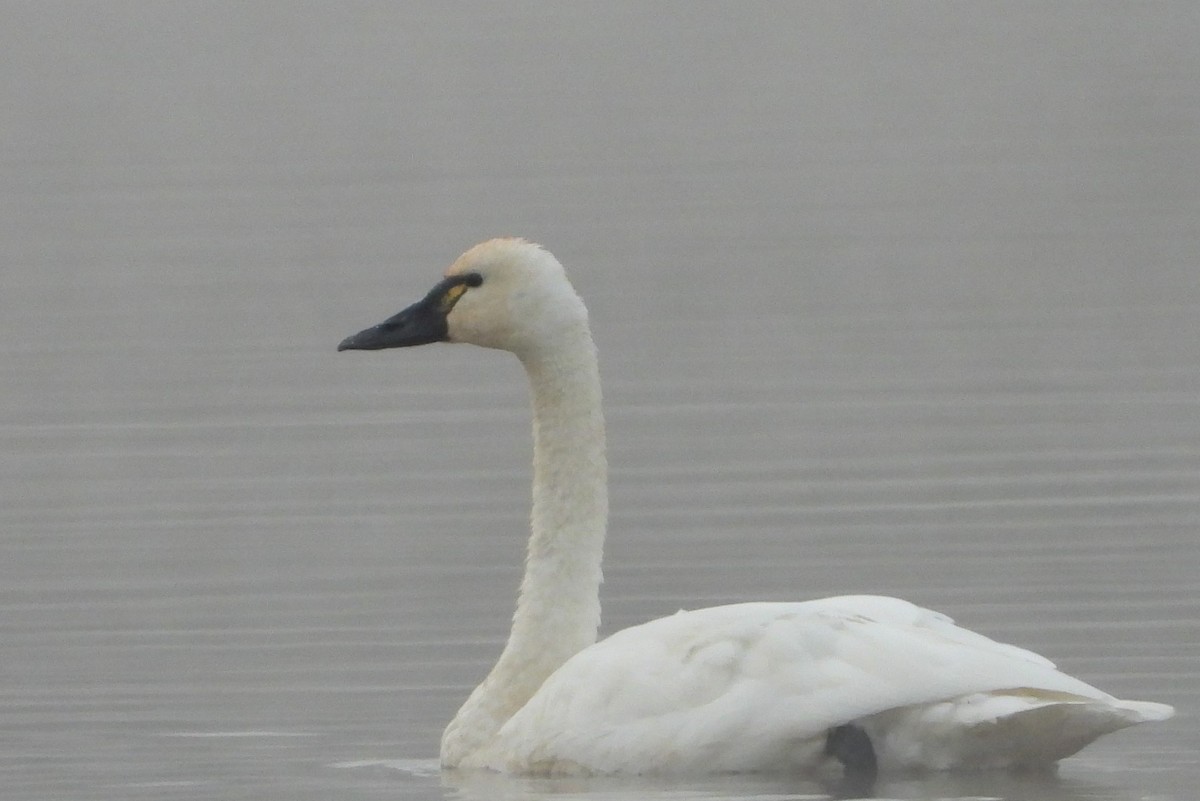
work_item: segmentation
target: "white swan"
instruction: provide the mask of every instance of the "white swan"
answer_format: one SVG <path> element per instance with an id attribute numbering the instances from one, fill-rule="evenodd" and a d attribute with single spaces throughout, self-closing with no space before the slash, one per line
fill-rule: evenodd
<path id="1" fill-rule="evenodd" d="M 602 549 L 607 513 L 605 438 L 596 354 L 584 306 L 555 257 L 538 245 L 512 238 L 487 241 L 464 253 L 424 299 L 386 321 L 344 340 L 338 350 L 402 347 L 441 341 L 469 343 L 512 351 L 528 372 L 534 412 L 534 476 L 531 538 L 510 637 L 498 661 L 446 728 L 441 745 L 442 766 L 538 774 L 812 771 L 835 759 L 851 770 L 1019 767 L 1052 764 L 1109 731 L 1173 715 L 1169 705 L 1117 699 L 1056 670 L 1051 662 L 1031 652 L 964 630 L 942 615 L 890 597 L 852 596 L 793 603 L 744 603 L 677 613 L 597 640 Z"/>

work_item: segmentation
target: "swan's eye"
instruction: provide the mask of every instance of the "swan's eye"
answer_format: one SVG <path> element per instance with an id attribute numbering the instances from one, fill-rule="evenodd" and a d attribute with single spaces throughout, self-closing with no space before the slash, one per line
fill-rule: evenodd
<path id="1" fill-rule="evenodd" d="M 473 288 L 480 286 L 483 282 L 483 278 L 481 274 L 476 272 L 471 272 L 464 276 L 466 285 Z"/>

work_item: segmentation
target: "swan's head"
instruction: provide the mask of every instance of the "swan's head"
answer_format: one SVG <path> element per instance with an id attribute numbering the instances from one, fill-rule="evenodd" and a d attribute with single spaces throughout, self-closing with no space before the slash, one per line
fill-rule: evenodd
<path id="1" fill-rule="evenodd" d="M 372 350 L 420 345 L 436 342 L 462 342 L 512 351 L 520 355 L 544 349 L 569 333 L 587 332 L 587 312 L 556 258 L 538 245 L 515 237 L 488 240 L 468 250 L 449 267 L 444 278 L 424 298 L 385 321 L 345 339 L 337 350 Z"/>

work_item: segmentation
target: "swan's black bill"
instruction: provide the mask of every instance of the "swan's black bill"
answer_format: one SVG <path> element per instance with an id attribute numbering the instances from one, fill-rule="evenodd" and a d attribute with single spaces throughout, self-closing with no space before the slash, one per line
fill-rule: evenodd
<path id="1" fill-rule="evenodd" d="M 447 315 L 468 286 L 479 285 L 466 276 L 451 276 L 440 282 L 421 300 L 381 323 L 344 339 L 338 346 L 338 351 L 351 350 L 373 350 L 414 346 L 446 341 L 448 336 Z"/>

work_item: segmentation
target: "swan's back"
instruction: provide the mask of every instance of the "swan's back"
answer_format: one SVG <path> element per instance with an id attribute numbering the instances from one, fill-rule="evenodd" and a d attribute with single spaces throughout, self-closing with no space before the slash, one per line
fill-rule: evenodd
<path id="1" fill-rule="evenodd" d="M 728 771 L 802 771 L 816 767 L 823 759 L 826 733 L 852 721 L 868 732 L 883 768 L 1003 767 L 1054 762 L 1118 727 L 1169 716 L 1170 707 L 1118 700 L 1061 672 L 1041 656 L 958 627 L 947 617 L 894 598 L 847 596 L 797 603 L 747 603 L 683 612 L 619 632 L 569 659 L 501 730 L 493 745 L 479 755 L 478 766 L 517 772 L 578 773 L 678 773 Z"/>

